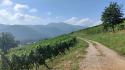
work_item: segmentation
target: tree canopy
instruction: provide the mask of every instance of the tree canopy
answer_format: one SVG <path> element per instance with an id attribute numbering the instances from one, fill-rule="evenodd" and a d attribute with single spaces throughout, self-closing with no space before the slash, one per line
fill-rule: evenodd
<path id="1" fill-rule="evenodd" d="M 101 20 L 103 21 L 104 29 L 106 29 L 107 31 L 108 27 L 111 27 L 114 32 L 114 29 L 116 25 L 121 23 L 123 20 L 122 21 L 123 17 L 122 7 L 121 6 L 116 3 L 118 2 L 111 2 L 109 6 L 105 8 L 105 9 L 102 15 Z"/>
<path id="2" fill-rule="evenodd" d="M 18 44 L 17 41 L 16 42 L 14 37 L 11 33 L 3 32 L 0 34 L 0 48 L 1 48 L 3 52 L 5 52 L 9 49 L 15 47 L 17 47 Z"/>

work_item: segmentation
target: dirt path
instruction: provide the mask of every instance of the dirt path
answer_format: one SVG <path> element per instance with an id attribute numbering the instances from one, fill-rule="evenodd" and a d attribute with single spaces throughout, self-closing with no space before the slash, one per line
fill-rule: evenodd
<path id="1" fill-rule="evenodd" d="M 81 61 L 79 65 L 80 69 L 78 70 L 125 70 L 125 58 L 123 57 L 122 57 L 115 52 L 101 44 L 100 43 L 88 40 L 84 40 L 89 44 L 89 47 L 87 49 L 87 53 L 85 57 L 87 58 L 83 59 L 83 61 Z"/>

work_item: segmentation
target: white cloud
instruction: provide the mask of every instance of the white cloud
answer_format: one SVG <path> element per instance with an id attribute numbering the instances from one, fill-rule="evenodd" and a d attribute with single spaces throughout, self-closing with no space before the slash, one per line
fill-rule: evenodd
<path id="1" fill-rule="evenodd" d="M 4 24 L 2 23 L 7 24 L 8 24 L 11 19 L 12 14 L 9 13 L 11 12 L 6 11 L 8 10 L 3 9 L 1 10 L 0 11 L 0 17 L 1 15 L 0 20 L 0 24 Z M 12 23 L 11 21 L 10 23 Z"/>
<path id="2" fill-rule="evenodd" d="M 15 25 L 13 24 L 22 25 L 37 25 L 45 22 L 43 20 L 41 17 L 39 17 L 26 14 L 18 13 L 13 14 L 8 11 L 4 9 L 3 9 L 1 10 L 0 11 L 0 17 L 1 15 L 0 20 L 0 24 L 4 24 Z M 43 25 L 44 25 L 44 24 L 43 23 Z"/>
<path id="3" fill-rule="evenodd" d="M 38 11 L 37 9 L 33 8 L 32 9 L 31 8 L 29 12 L 34 13 Z"/>
<path id="4" fill-rule="evenodd" d="M 40 17 L 30 15 L 26 14 L 16 13 L 13 18 L 13 21 L 16 21 L 16 25 L 18 23 L 20 25 L 33 25 L 40 24 L 40 22 L 43 22 L 42 18 Z"/>
<path id="5" fill-rule="evenodd" d="M 9 6 L 13 5 L 13 2 L 10 0 L 3 0 L 1 4 L 1 5 L 5 6 Z"/>
<path id="6" fill-rule="evenodd" d="M 31 8 L 27 5 L 25 4 L 15 3 L 11 0 L 1 0 L 0 3 L 0 24 L 15 25 L 13 24 L 22 25 L 34 25 L 43 24 L 41 25 L 47 24 L 45 23 L 47 22 L 45 18 L 43 21 L 43 18 L 39 16 L 31 15 L 30 11 L 31 12 L 34 13 L 38 11 L 36 8 Z"/>
<path id="7" fill-rule="evenodd" d="M 81 20 L 77 21 L 77 24 L 81 24 L 87 22 L 93 22 L 88 18 L 82 18 L 84 19 L 79 19 Z"/>
<path id="8" fill-rule="evenodd" d="M 102 23 L 99 21 L 94 21 L 88 18 L 80 18 L 76 17 L 72 17 L 68 19 L 63 22 L 74 25 L 86 26 L 90 26 L 88 27 L 98 25 Z"/>
<path id="9" fill-rule="evenodd" d="M 0 11 L 0 15 L 1 17 L 5 16 L 9 16 L 10 14 L 10 13 L 6 11 L 8 10 L 3 9 L 1 10 Z"/>
<path id="10" fill-rule="evenodd" d="M 14 10 L 18 12 L 22 11 L 23 10 L 29 9 L 29 7 L 30 6 L 21 4 L 17 4 L 14 6 Z"/>
<path id="11" fill-rule="evenodd" d="M 77 17 L 71 17 L 71 18 L 63 22 L 70 24 L 75 25 L 76 25 L 79 20 Z"/>
<path id="12" fill-rule="evenodd" d="M 58 21 L 56 22 L 64 20 L 64 22 L 70 24 L 74 25 L 87 26 L 94 26 L 99 24 L 100 23 L 102 22 L 98 21 L 92 21 L 92 20 L 88 18 L 84 18 L 72 17 L 66 20 L 65 20 L 64 16 L 60 16 L 53 18 L 45 17 L 43 18 L 39 16 L 31 15 L 31 13 L 36 13 L 38 10 L 35 8 L 30 8 L 28 5 L 24 4 L 15 3 L 11 0 L 2 0 L 2 2 L 0 4 L 1 4 L 0 7 L 1 5 L 0 14 L 0 24 L 9 24 L 14 25 L 12 24 L 27 25 L 32 25 L 43 24 L 43 25 L 48 23 Z M 47 12 L 45 13 L 47 16 L 51 16 L 52 14 L 52 12 Z M 28 13 L 30 14 L 25 14 Z"/>

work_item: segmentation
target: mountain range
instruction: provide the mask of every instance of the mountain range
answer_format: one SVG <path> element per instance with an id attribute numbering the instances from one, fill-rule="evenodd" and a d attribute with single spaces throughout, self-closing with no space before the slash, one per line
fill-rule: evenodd
<path id="1" fill-rule="evenodd" d="M 37 41 L 38 40 L 50 38 L 64 34 L 72 32 L 77 30 L 87 28 L 85 27 L 77 26 L 64 23 L 51 23 L 47 25 L 6 25 L 0 24 L 0 32 L 8 32 L 12 33 L 15 37 L 15 39 L 20 41 L 22 43 Z"/>

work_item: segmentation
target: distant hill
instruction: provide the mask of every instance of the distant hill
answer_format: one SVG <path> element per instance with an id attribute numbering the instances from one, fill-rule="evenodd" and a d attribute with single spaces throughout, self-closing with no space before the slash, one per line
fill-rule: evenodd
<path id="1" fill-rule="evenodd" d="M 54 37 L 59 35 L 72 32 L 77 30 L 87 28 L 85 27 L 71 25 L 64 23 L 51 23 L 47 25 L 6 25 L 0 24 L 0 32 L 9 32 L 13 34 L 18 41 L 19 39 L 22 43 L 34 41 L 38 40 L 43 39 Z"/>

